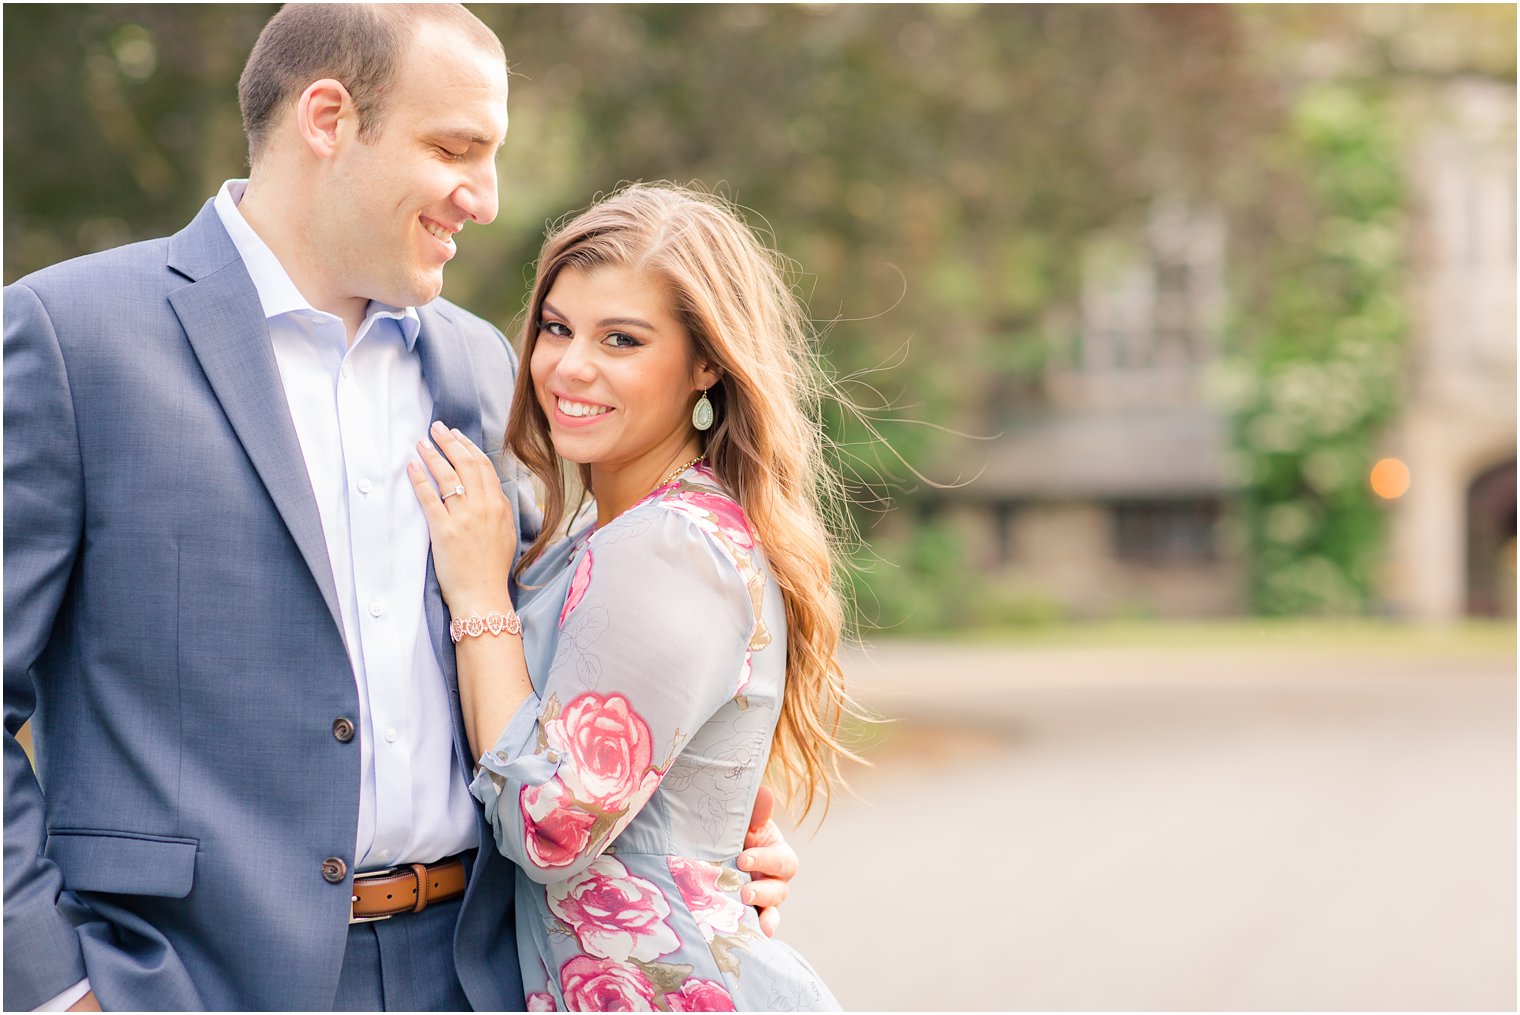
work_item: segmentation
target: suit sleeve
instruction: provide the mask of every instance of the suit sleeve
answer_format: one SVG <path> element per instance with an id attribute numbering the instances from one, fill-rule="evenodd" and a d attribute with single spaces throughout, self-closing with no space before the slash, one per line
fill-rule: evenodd
<path id="1" fill-rule="evenodd" d="M 35 292 L 21 283 L 4 289 L 4 534 L 4 1005 L 7 1010 L 31 1010 L 87 976 L 74 926 L 57 908 L 63 882 L 61 871 L 43 856 L 47 837 L 43 792 L 16 734 L 36 709 L 34 668 L 45 652 L 80 547 L 83 521 L 83 478 L 76 426 L 64 362 L 49 315 Z"/>

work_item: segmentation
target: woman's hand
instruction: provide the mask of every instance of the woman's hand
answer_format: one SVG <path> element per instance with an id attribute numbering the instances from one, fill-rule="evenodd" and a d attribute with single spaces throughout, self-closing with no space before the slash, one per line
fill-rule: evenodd
<path id="1" fill-rule="evenodd" d="M 429 527 L 435 569 L 445 601 L 454 617 L 509 609 L 508 576 L 514 559 L 517 542 L 516 521 L 495 470 L 486 455 L 459 432 L 434 421 L 429 433 L 433 442 L 419 441 L 418 450 L 427 467 L 415 462 L 408 464 L 408 473 Z"/>

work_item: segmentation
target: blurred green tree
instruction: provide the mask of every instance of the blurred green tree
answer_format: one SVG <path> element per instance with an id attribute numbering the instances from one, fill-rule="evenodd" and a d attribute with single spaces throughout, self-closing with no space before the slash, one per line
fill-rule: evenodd
<path id="1" fill-rule="evenodd" d="M 1331 333 L 1377 330 L 1376 348 L 1396 343 L 1397 315 L 1371 289 L 1392 283 L 1397 265 L 1356 261 L 1396 225 L 1397 191 L 1376 157 L 1342 150 L 1380 138 L 1366 106 L 1348 141 L 1305 134 L 1319 102 L 1306 89 L 1327 78 L 1514 72 L 1514 8 L 999 5 L 524 5 L 472 5 L 502 38 L 512 67 L 511 132 L 500 161 L 501 213 L 496 225 L 465 233 L 446 294 L 513 333 L 545 224 L 629 179 L 697 181 L 736 200 L 798 265 L 796 283 L 817 321 L 822 358 L 859 401 L 896 406 L 880 426 L 898 455 L 932 479 L 954 480 L 942 465 L 959 439 L 907 419 L 988 434 L 993 409 L 1039 398 L 1046 368 L 1073 355 L 1073 334 L 1059 313 L 1081 290 L 1081 246 L 1092 236 L 1138 229 L 1160 193 L 1228 209 L 1251 275 L 1239 298 L 1286 336 L 1314 313 Z M 172 232 L 246 162 L 234 90 L 242 63 L 274 5 L 5 5 L 4 279 L 83 252 Z M 1274 459 L 1259 456 L 1253 552 L 1264 559 L 1358 561 L 1335 566 L 1352 590 L 1336 604 L 1365 600 L 1365 563 L 1377 536 L 1359 505 L 1332 520 L 1315 501 L 1307 543 L 1268 539 L 1295 526 L 1291 509 L 1352 445 L 1303 445 L 1280 481 Z M 844 414 L 827 421 L 860 485 L 908 472 Z M 961 595 L 968 581 L 950 554 L 928 553 L 904 580 Z M 1298 378 L 1260 326 L 1248 342 L 1273 373 L 1261 390 L 1288 391 Z M 1291 280 L 1350 247 L 1337 297 Z M 1264 392 L 1241 419 L 1244 447 L 1287 417 Z M 1262 608 L 1291 610 L 1332 605 L 1261 593 Z M 1377 203 L 1376 231 L 1341 206 L 1362 199 Z M 1381 401 L 1352 427 L 1362 443 L 1388 410 Z M 905 480 L 894 496 L 909 505 L 928 493 Z M 1311 236 L 1313 250 L 1294 255 L 1295 236 Z"/>
<path id="2" fill-rule="evenodd" d="M 1385 101 L 1348 87 L 1325 86 L 1302 93 L 1282 139 L 1287 162 L 1315 167 L 1296 204 L 1278 205 L 1275 234 L 1252 256 L 1243 256 L 1235 267 L 1246 277 L 1234 337 L 1239 366 L 1250 378 L 1249 392 L 1236 413 L 1236 439 L 1251 463 L 1244 496 L 1252 567 L 1250 595 L 1254 610 L 1267 614 L 1349 614 L 1374 605 L 1384 520 L 1366 480 L 1379 435 L 1396 408 L 1407 325 L 1403 304 L 1404 198 L 1400 160 Z"/>

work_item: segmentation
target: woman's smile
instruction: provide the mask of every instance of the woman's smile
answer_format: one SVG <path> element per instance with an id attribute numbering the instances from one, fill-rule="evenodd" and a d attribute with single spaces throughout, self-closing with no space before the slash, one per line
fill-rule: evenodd
<path id="1" fill-rule="evenodd" d="M 556 416 L 565 418 L 562 422 L 572 425 L 585 423 L 594 421 L 613 411 L 612 407 L 595 403 L 568 398 L 567 396 L 556 394 L 555 399 Z"/>

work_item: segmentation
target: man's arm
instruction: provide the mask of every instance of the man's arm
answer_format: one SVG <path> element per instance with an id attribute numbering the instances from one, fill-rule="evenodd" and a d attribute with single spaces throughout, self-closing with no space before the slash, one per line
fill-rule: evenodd
<path id="1" fill-rule="evenodd" d="M 87 976 L 75 928 L 56 906 L 64 885 L 60 870 L 42 855 L 47 837 L 43 792 L 16 734 L 34 711 L 37 697 L 32 672 L 45 650 L 65 593 L 81 539 L 83 512 L 82 469 L 66 371 L 51 320 L 36 293 L 23 284 L 4 289 L 4 376 L 7 389 L 4 410 L 4 936 L 4 1008 L 30 1011 Z"/>
<path id="2" fill-rule="evenodd" d="M 759 789 L 744 843 L 745 848 L 738 858 L 738 866 L 752 875 L 752 883 L 743 890 L 741 900 L 758 908 L 760 925 L 766 936 L 774 936 L 780 924 L 780 907 L 789 893 L 790 882 L 797 872 L 799 864 L 798 858 L 771 817 L 774 807 L 773 792 L 763 784 Z"/>

